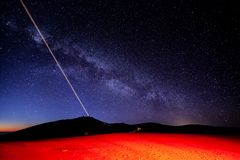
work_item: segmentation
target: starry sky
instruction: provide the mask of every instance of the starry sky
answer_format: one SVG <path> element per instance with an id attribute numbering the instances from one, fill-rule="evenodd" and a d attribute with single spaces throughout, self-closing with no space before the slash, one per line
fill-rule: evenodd
<path id="1" fill-rule="evenodd" d="M 232 2 L 215 0 L 211 1 L 203 0 L 178 0 L 174 1 L 164 0 L 75 0 L 24 0 L 42 32 L 91 116 L 107 122 L 123 122 L 128 123 L 155 122 L 172 125 L 193 124 L 203 124 L 219 126 L 240 126 L 240 39 L 240 7 Z M 18 0 L 7 1 L 1 1 L 0 30 L 0 130 L 15 130 L 37 124 L 55 120 L 84 116 L 85 114 L 48 51 L 23 8 Z"/>

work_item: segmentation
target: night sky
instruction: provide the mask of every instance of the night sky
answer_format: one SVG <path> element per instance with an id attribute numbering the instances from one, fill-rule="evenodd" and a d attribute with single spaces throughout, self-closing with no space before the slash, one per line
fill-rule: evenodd
<path id="1" fill-rule="evenodd" d="M 91 116 L 107 122 L 123 122 L 128 123 L 155 122 L 172 125 L 193 124 L 204 124 L 222 126 L 240 126 L 240 7 L 228 1 L 211 0 L 178 0 L 174 1 L 164 0 L 68 0 L 25 0 L 26 4 L 47 40 L 49 44 Z M 10 1 L 1 0 L 0 29 L 0 130 L 11 130 L 18 129 L 28 126 L 55 120 L 84 116 L 85 114 L 65 80 L 59 69 L 46 48 L 19 1 L 15 0 Z"/>

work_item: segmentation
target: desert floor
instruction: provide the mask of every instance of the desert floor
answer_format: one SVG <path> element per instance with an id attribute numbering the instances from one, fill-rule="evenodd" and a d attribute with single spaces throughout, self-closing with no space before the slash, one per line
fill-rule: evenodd
<path id="1" fill-rule="evenodd" d="M 109 134 L 89 136 L 43 140 L 18 142 L 0 142 L 0 160 L 121 160 L 125 159 L 130 160 L 143 160 L 147 159 L 156 160 L 240 160 L 240 137 L 230 137 L 212 136 L 202 135 L 180 134 L 166 134 L 132 133 L 125 133 L 123 134 Z"/>

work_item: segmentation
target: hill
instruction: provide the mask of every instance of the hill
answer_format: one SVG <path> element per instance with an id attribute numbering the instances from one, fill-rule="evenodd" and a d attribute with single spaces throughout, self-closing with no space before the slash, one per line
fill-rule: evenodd
<path id="1" fill-rule="evenodd" d="M 199 125 L 172 126 L 168 125 L 164 125 L 156 123 L 147 123 L 137 124 L 131 125 L 123 123 L 107 123 L 103 122 L 91 117 L 78 117 L 80 118 L 62 120 L 51 122 L 46 123 L 30 127 L 26 129 L 3 135 L 0 135 L 0 141 L 30 140 L 37 139 L 48 139 L 53 138 L 68 137 L 79 136 L 100 134 L 109 133 L 126 133 L 130 132 L 159 133 L 187 133 L 194 134 L 192 133 L 200 134 L 204 134 L 227 135 L 235 135 L 240 136 L 240 128 L 222 127 L 218 127 Z"/>

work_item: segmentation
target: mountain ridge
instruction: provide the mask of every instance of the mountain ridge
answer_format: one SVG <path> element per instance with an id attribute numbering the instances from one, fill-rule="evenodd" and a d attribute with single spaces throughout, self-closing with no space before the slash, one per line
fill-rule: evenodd
<path id="1" fill-rule="evenodd" d="M 0 141 L 31 140 L 43 139 L 58 138 L 90 135 L 112 133 L 127 133 L 132 132 L 149 133 L 179 133 L 200 134 L 206 134 L 223 135 L 240 136 L 240 128 L 228 127 L 216 127 L 204 125 L 189 125 L 177 126 L 165 125 L 151 122 L 145 123 L 134 124 L 118 123 L 107 123 L 96 119 L 92 117 L 77 117 L 79 118 L 61 120 L 50 122 L 45 123 L 37 125 L 21 130 L 4 135 L 0 135 Z"/>

